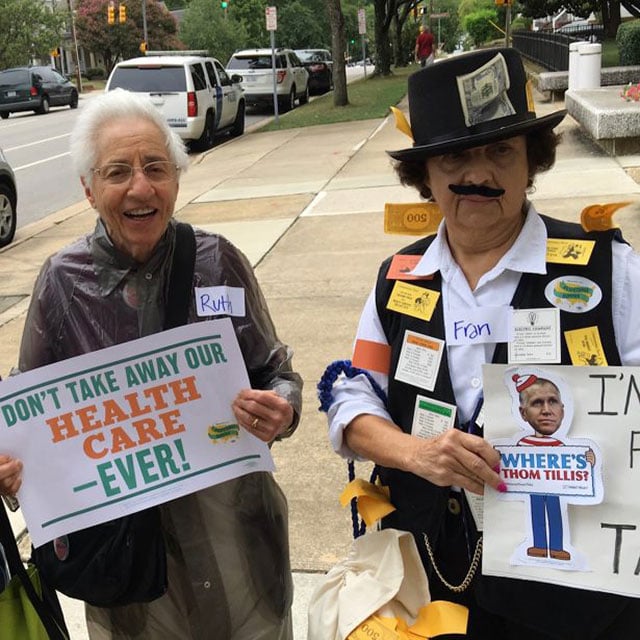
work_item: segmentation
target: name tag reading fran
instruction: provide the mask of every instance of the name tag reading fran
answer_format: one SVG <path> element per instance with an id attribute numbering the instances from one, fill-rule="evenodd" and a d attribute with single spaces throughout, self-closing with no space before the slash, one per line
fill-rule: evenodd
<path id="1" fill-rule="evenodd" d="M 197 314 L 199 317 L 216 316 L 222 315 L 244 317 L 245 315 L 245 297 L 243 287 L 220 286 L 204 287 L 195 287 L 195 298 Z"/>
<path id="2" fill-rule="evenodd" d="M 447 312 L 445 331 L 446 331 L 446 340 L 449 345 L 466 345 L 488 343 L 510 342 L 512 335 L 512 311 L 510 306 L 498 306 L 496 307 L 485 307 L 458 309 L 454 308 Z"/>

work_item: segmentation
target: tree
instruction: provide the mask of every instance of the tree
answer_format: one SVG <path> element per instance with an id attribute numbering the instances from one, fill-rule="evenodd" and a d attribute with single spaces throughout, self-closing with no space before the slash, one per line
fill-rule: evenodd
<path id="1" fill-rule="evenodd" d="M 448 17 L 439 19 L 432 20 L 431 27 L 433 33 L 436 40 L 446 52 L 451 53 L 455 48 L 461 38 L 462 34 L 460 18 L 458 11 L 459 0 L 437 0 L 434 3 L 434 13 L 448 13 Z"/>
<path id="2" fill-rule="evenodd" d="M 180 38 L 189 48 L 207 50 L 211 55 L 217 58 L 224 64 L 238 48 L 243 48 L 247 38 L 247 33 L 243 24 L 230 16 L 234 9 L 230 9 L 226 16 L 220 2 L 212 0 L 191 0 L 180 26 Z M 264 9 L 262 15 L 264 21 Z"/>
<path id="3" fill-rule="evenodd" d="M 275 35 L 281 45 L 295 49 L 310 48 L 329 48 L 330 42 L 327 36 L 330 32 L 327 9 L 328 7 L 323 3 L 317 3 L 314 8 L 309 0 L 291 0 L 285 3 L 281 2 L 278 11 L 278 30 Z"/>
<path id="4" fill-rule="evenodd" d="M 270 38 L 269 33 L 266 28 L 265 7 L 267 4 L 272 6 L 270 2 L 265 3 L 264 0 L 230 0 L 230 5 L 228 9 L 228 18 L 234 20 L 242 25 L 245 36 L 245 40 L 237 43 L 236 48 L 258 48 L 270 46 Z"/>
<path id="5" fill-rule="evenodd" d="M 333 73 L 334 85 L 334 106 L 345 106 L 349 104 L 346 80 L 345 59 L 345 21 L 341 6 L 340 0 L 327 0 L 327 4 L 331 28 L 332 40 Z"/>
<path id="6" fill-rule="evenodd" d="M 0 68 L 25 65 L 37 59 L 49 59 L 51 51 L 59 46 L 68 14 L 67 10 L 51 10 L 40 0 L 0 0 L 0 32 L 3 36 L 0 40 Z"/>
<path id="7" fill-rule="evenodd" d="M 139 48 L 144 36 L 141 3 L 135 2 L 126 3 L 127 9 L 127 21 L 123 24 L 107 25 L 107 0 L 80 0 L 77 9 L 76 29 L 78 41 L 84 48 L 102 54 L 108 74 L 119 59 L 127 59 L 141 54 Z M 146 13 L 148 44 L 150 50 L 164 50 L 183 49 L 185 45 L 176 37 L 177 27 L 174 18 L 164 6 L 152 0 L 146 0 Z"/>
<path id="8" fill-rule="evenodd" d="M 481 45 L 489 40 L 494 39 L 496 35 L 496 29 L 492 23 L 496 23 L 498 19 L 496 11 L 492 9 L 480 9 L 464 17 L 463 22 L 464 29 L 472 39 L 475 45 Z"/>
<path id="9" fill-rule="evenodd" d="M 399 0 L 374 0 L 375 17 L 374 30 L 375 33 L 376 65 L 374 73 L 380 75 L 389 75 L 391 72 L 391 48 L 389 34 L 391 24 L 396 14 Z"/>

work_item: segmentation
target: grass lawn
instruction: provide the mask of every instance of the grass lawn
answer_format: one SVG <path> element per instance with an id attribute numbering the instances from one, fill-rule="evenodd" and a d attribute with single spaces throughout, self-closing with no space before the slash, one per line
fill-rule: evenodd
<path id="1" fill-rule="evenodd" d="M 386 77 L 376 76 L 369 76 L 365 79 L 355 81 L 347 85 L 347 90 L 349 105 L 342 107 L 333 106 L 333 93 L 326 94 L 301 107 L 280 116 L 277 124 L 273 121 L 260 129 L 262 131 L 281 130 L 323 124 L 352 121 L 383 117 L 389 113 L 389 107 L 394 106 L 407 94 L 407 79 L 410 74 L 418 70 L 416 65 L 408 67 L 394 68 L 392 75 Z"/>
<path id="2" fill-rule="evenodd" d="M 620 66 L 618 46 L 615 40 L 605 40 L 602 44 L 602 55 L 601 66 L 604 67 Z"/>

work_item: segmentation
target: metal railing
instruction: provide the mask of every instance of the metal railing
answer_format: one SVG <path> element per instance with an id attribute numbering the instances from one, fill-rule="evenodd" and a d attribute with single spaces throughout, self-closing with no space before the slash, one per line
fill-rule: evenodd
<path id="1" fill-rule="evenodd" d="M 569 44 L 576 41 L 591 40 L 598 40 L 602 38 L 603 32 L 602 25 L 584 28 L 578 27 L 569 33 L 560 33 L 556 32 L 517 30 L 512 32 L 512 46 L 519 51 L 522 55 L 550 71 L 567 71 L 569 66 Z"/>

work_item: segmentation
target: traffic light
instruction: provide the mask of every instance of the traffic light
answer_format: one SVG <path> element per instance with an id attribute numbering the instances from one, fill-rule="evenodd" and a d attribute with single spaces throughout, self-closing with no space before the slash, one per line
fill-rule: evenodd
<path id="1" fill-rule="evenodd" d="M 146 41 L 142 41 L 139 46 L 139 49 L 141 53 L 145 54 L 147 50 L 147 45 Z"/>
<path id="2" fill-rule="evenodd" d="M 228 4 L 227 0 L 221 0 L 221 8 L 226 10 L 228 8 Z"/>
<path id="3" fill-rule="evenodd" d="M 115 7 L 114 5 L 111 1 L 108 5 L 107 11 L 107 15 L 108 23 L 109 24 L 111 25 L 115 23 Z"/>
<path id="4" fill-rule="evenodd" d="M 121 24 L 126 22 L 126 5 L 125 5 L 121 3 L 119 5 L 119 23 L 122 23 Z"/>

